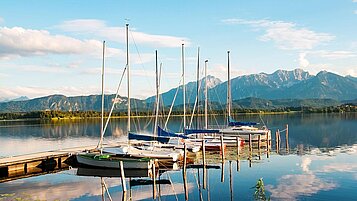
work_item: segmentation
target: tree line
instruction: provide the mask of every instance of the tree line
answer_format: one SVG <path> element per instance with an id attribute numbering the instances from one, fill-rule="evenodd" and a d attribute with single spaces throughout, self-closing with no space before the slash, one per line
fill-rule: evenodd
<path id="1" fill-rule="evenodd" d="M 26 112 L 4 113 L 0 113 L 0 120 L 30 119 L 47 119 L 80 118 L 97 118 L 101 117 L 101 112 L 97 111 L 35 111 L 31 112 Z M 291 112 L 314 113 L 332 113 L 353 112 L 357 112 L 357 105 L 345 105 L 347 104 L 339 106 L 332 106 L 319 108 L 309 107 L 286 107 L 271 109 L 265 109 L 243 108 L 236 108 L 232 109 L 232 113 L 272 113 Z M 150 111 L 132 111 L 131 114 L 133 116 L 151 116 L 155 114 Z M 113 112 L 112 117 L 127 117 L 127 111 L 120 111 L 118 112 Z M 227 111 L 223 110 L 215 109 L 217 110 L 210 110 L 208 114 L 223 114 Z M 183 114 L 182 110 L 174 110 L 171 115 L 181 115 Z M 167 115 L 168 111 L 167 109 L 165 112 L 161 112 L 161 115 Z M 188 116 L 192 110 L 188 109 L 186 113 Z M 104 116 L 108 116 L 109 112 L 105 112 Z M 203 114 L 203 111 L 200 113 Z"/>

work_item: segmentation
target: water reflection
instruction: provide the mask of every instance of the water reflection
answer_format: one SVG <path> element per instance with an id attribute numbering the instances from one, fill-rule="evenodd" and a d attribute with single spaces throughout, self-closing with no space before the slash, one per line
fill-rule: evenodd
<path id="1" fill-rule="evenodd" d="M 252 200 L 254 191 L 253 187 L 259 178 L 263 178 L 266 186 L 267 196 L 274 200 L 304 200 L 308 199 L 325 200 L 357 200 L 357 196 L 354 192 L 357 185 L 357 122 L 357 114 L 315 114 L 307 115 L 299 114 L 295 115 L 267 115 L 262 117 L 273 130 L 284 128 L 285 124 L 289 123 L 289 136 L 290 150 L 287 154 L 283 142 L 278 155 L 273 144 L 270 154 L 261 149 L 261 155 L 255 148 L 251 154 L 247 148 L 240 150 L 240 156 L 237 158 L 237 150 L 227 150 L 225 162 L 221 164 L 221 156 L 217 153 L 210 153 L 206 155 L 206 163 L 220 169 L 208 168 L 204 172 L 202 168 L 187 168 L 187 192 L 188 200 Z M 80 145 L 96 144 L 98 140 L 99 121 L 95 120 L 50 123 L 38 122 L 33 122 L 29 124 L 22 122 L 0 122 L 0 156 L 6 156 Z M 102 200 L 102 186 L 100 177 L 95 177 L 91 174 L 84 176 L 77 176 L 77 168 L 68 171 L 13 181 L 0 184 L 0 194 L 15 194 L 10 197 L 0 197 L 4 200 L 13 200 L 18 197 L 29 197 L 33 200 L 39 199 L 44 200 Z M 185 200 L 185 188 L 181 170 L 165 170 L 158 175 L 158 179 L 171 180 L 172 184 L 164 184 L 156 186 L 161 200 Z M 106 140 L 119 140 L 126 138 L 126 120 L 113 118 L 106 136 Z M 103 179 L 113 200 L 122 199 L 122 185 L 119 178 L 114 175 L 105 175 Z M 128 196 L 135 200 L 152 200 L 153 192 L 152 185 L 133 185 Z M 151 124 L 143 119 L 138 120 L 136 129 L 151 130 Z M 180 130 L 181 118 L 173 118 L 168 127 L 173 130 Z M 248 115 L 235 117 L 244 121 L 259 120 L 259 116 Z M 202 164 L 200 152 L 192 159 L 196 165 Z M 224 121 L 224 117 L 216 117 L 218 121 Z M 284 142 L 284 134 L 281 141 Z M 151 180 L 150 176 L 145 178 Z"/>

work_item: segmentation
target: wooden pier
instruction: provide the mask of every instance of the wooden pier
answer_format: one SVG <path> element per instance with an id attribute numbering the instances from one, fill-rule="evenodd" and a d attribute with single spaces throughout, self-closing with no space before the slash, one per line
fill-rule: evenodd
<path id="1" fill-rule="evenodd" d="M 0 158 L 0 182 L 4 182 L 13 180 L 23 178 L 45 174 L 51 172 L 56 172 L 70 168 L 69 165 L 65 163 L 68 158 L 73 155 L 79 152 L 86 151 L 94 150 L 97 146 L 93 145 L 91 146 L 87 146 L 65 149 L 53 151 L 49 151 L 30 154 L 10 157 Z"/>

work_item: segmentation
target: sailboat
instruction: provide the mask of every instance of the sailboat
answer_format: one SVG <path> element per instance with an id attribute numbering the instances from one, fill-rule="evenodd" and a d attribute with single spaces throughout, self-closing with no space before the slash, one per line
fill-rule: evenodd
<path id="1" fill-rule="evenodd" d="M 262 129 L 255 127 L 259 123 L 255 122 L 242 122 L 236 121 L 232 118 L 231 114 L 232 100 L 231 94 L 230 73 L 230 51 L 227 51 L 228 59 L 228 71 L 227 92 L 227 99 L 228 121 L 228 126 L 225 128 L 219 130 L 219 133 L 223 134 L 225 136 L 230 136 L 232 137 L 237 136 L 242 137 L 246 142 L 249 138 L 250 134 L 253 140 L 257 140 L 259 135 L 261 136 L 261 140 L 266 140 L 267 138 L 271 139 L 270 134 L 271 136 L 271 131 L 265 127 Z"/>
<path id="2" fill-rule="evenodd" d="M 97 146 L 97 150 L 91 153 L 86 152 L 77 154 L 76 157 L 77 161 L 80 165 L 104 168 L 120 168 L 120 161 L 123 161 L 123 168 L 128 169 L 150 169 L 154 163 L 154 161 L 150 159 L 146 158 L 138 158 L 140 159 L 132 158 L 125 158 L 113 153 L 109 153 L 103 152 L 103 148 L 104 126 L 104 70 L 105 48 L 105 41 L 103 41 L 103 58 L 101 78 L 102 92 L 101 97 L 102 95 L 101 112 L 101 123 L 100 138 L 99 142 Z"/>
<path id="3" fill-rule="evenodd" d="M 107 152 L 122 156 L 129 156 L 133 158 L 146 158 L 161 159 L 166 160 L 175 161 L 179 160 L 182 156 L 183 152 L 179 151 L 171 150 L 163 150 L 152 146 L 144 147 L 143 146 L 139 147 L 135 147 L 130 144 L 131 140 L 137 137 L 143 138 L 148 135 L 139 133 L 135 133 L 131 132 L 130 121 L 130 115 L 131 111 L 130 106 L 130 73 L 129 56 L 128 25 L 127 23 L 126 30 L 126 34 L 127 54 L 126 61 L 127 71 L 127 75 L 128 99 L 128 142 L 129 142 L 127 146 L 107 148 L 103 149 Z M 159 107 L 158 98 L 158 90 L 159 85 L 158 78 L 158 69 L 157 54 L 156 50 L 156 85 L 157 91 L 156 112 L 157 112 L 155 121 L 155 125 L 157 125 L 158 111 L 158 105 Z M 150 135 L 156 137 L 156 129 L 154 129 L 154 135 Z"/>

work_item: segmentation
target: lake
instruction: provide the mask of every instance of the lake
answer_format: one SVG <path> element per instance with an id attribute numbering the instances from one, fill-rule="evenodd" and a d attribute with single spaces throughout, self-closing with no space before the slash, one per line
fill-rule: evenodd
<path id="1" fill-rule="evenodd" d="M 327 114 L 298 114 L 268 115 L 239 115 L 234 118 L 244 121 L 263 121 L 272 131 L 273 140 L 271 153 L 268 158 L 263 149 L 260 158 L 255 151 L 250 160 L 246 147 L 239 158 L 235 155 L 235 149 L 227 149 L 225 162 L 221 162 L 219 153 L 207 153 L 208 163 L 216 168 L 207 169 L 206 175 L 207 181 L 206 186 L 203 190 L 203 168 L 187 168 L 187 183 L 188 200 L 254 200 L 254 187 L 259 179 L 263 179 L 266 198 L 273 200 L 357 200 L 355 189 L 357 185 L 357 113 Z M 0 157 L 6 157 L 23 154 L 79 146 L 97 144 L 100 130 L 99 119 L 87 119 L 89 120 L 55 121 L 0 121 Z M 102 200 L 102 184 L 105 184 L 113 200 L 122 200 L 122 187 L 120 177 L 105 177 L 77 176 L 77 167 L 64 171 L 0 183 L 0 200 Z M 169 169 L 160 170 L 159 179 L 173 182 L 169 184 L 160 184 L 157 188 L 158 200 L 185 200 L 185 195 L 182 169 Z M 105 143 L 126 140 L 126 119 L 112 119 L 106 134 Z M 126 196 L 136 200 L 152 200 L 153 192 L 152 185 L 134 185 L 139 178 L 134 177 L 126 180 L 131 182 L 130 193 Z M 276 153 L 273 133 L 278 129 L 283 130 L 289 124 L 289 152 L 285 147 L 285 136 L 282 132 L 282 143 L 280 152 Z M 152 131 L 152 121 L 145 118 L 133 118 L 132 130 L 147 132 Z M 170 119 L 168 128 L 173 131 L 180 131 L 182 127 L 182 118 L 175 117 Z M 221 125 L 225 122 L 223 116 L 215 116 L 210 118 L 210 125 Z M 196 164 L 201 164 L 201 153 L 193 157 Z M 105 199 L 109 200 L 106 194 Z"/>

